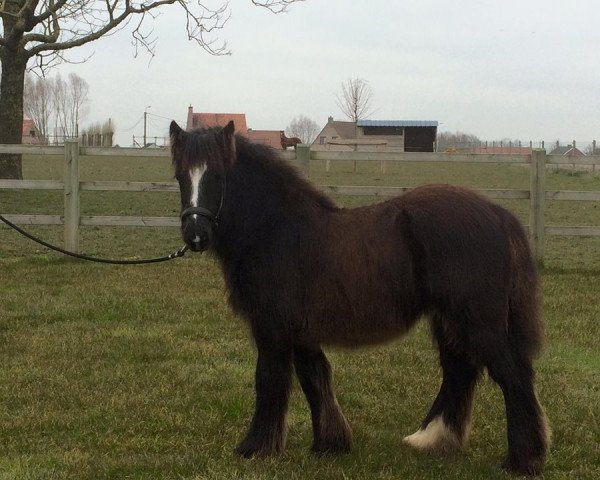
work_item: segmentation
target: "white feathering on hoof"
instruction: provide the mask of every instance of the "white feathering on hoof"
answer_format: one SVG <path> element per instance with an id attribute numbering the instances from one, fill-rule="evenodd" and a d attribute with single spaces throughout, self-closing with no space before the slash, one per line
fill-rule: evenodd
<path id="1" fill-rule="evenodd" d="M 445 423 L 442 417 L 438 416 L 433 419 L 424 429 L 420 429 L 415 433 L 404 438 L 403 442 L 412 447 L 419 450 L 428 451 L 450 452 L 461 448 L 462 442 L 458 435 L 454 432 Z"/>

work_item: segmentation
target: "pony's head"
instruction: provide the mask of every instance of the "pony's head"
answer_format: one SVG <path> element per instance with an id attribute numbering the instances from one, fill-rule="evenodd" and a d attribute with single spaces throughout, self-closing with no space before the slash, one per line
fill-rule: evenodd
<path id="1" fill-rule="evenodd" d="M 179 184 L 181 197 L 181 225 L 183 240 L 192 251 L 200 252 L 212 247 L 225 195 L 227 170 L 233 165 L 236 156 L 234 131 L 235 127 L 232 120 L 223 128 L 218 127 L 185 132 L 174 120 L 170 125 L 170 135 L 172 159 L 176 178 Z"/>

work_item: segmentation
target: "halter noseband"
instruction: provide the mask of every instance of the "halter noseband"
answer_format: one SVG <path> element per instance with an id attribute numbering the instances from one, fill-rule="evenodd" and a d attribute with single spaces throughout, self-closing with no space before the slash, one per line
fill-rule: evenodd
<path id="1" fill-rule="evenodd" d="M 202 207 L 189 207 L 184 209 L 180 216 L 182 221 L 185 221 L 186 218 L 191 215 L 198 215 L 206 218 L 214 224 L 218 223 L 217 222 L 217 217 L 211 211 L 206 208 Z"/>
<path id="2" fill-rule="evenodd" d="M 182 223 L 191 215 L 198 215 L 203 217 L 209 220 L 213 224 L 215 228 L 218 226 L 218 222 L 220 214 L 222 209 L 225 193 L 226 186 L 225 175 L 223 177 L 220 200 L 217 212 L 214 214 L 208 209 L 204 207 L 192 206 L 187 208 L 182 211 L 180 216 Z"/>

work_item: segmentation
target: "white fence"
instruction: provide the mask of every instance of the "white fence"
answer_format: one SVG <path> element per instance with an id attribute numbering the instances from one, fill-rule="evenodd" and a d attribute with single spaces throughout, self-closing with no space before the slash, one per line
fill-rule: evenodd
<path id="1" fill-rule="evenodd" d="M 529 236 L 536 259 L 541 262 L 543 258 L 544 235 L 577 236 L 600 236 L 600 226 L 549 226 L 544 224 L 545 200 L 600 201 L 600 191 L 545 191 L 545 174 L 547 165 L 600 165 L 600 156 L 572 157 L 547 156 L 544 150 L 534 150 L 529 154 L 516 155 L 494 154 L 424 153 L 357 152 L 311 151 L 308 145 L 299 145 L 296 151 L 287 151 L 282 153 L 283 158 L 295 162 L 308 176 L 310 160 L 323 161 L 328 169 L 330 162 L 342 160 L 378 162 L 383 173 L 391 162 L 454 162 L 505 164 L 525 164 L 530 166 L 530 186 L 528 190 L 506 189 L 486 189 L 478 191 L 493 199 L 521 199 L 530 201 L 529 216 Z M 80 192 L 88 190 L 105 191 L 179 191 L 176 182 L 79 181 L 79 157 L 87 155 L 102 156 L 169 157 L 168 149 L 154 149 L 80 147 L 76 140 L 66 142 L 64 147 L 53 147 L 29 145 L 0 145 L 0 153 L 13 153 L 47 155 L 64 154 L 65 164 L 64 180 L 0 180 L 0 190 L 62 190 L 64 194 L 64 215 L 16 215 L 0 211 L 9 220 L 17 224 L 42 225 L 64 225 L 64 245 L 66 249 L 77 252 L 79 248 L 79 226 L 116 226 L 175 227 L 180 225 L 179 217 L 127 216 L 80 216 Z M 401 195 L 411 189 L 406 187 L 352 186 L 322 185 L 321 189 L 326 192 L 339 195 L 362 195 L 386 197 Z"/>

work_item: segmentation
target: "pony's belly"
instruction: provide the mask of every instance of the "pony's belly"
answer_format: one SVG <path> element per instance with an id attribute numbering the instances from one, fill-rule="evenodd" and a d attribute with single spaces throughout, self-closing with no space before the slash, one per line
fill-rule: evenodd
<path id="1" fill-rule="evenodd" d="M 312 327 L 307 333 L 315 342 L 324 345 L 334 345 L 348 347 L 368 346 L 388 342 L 406 333 L 415 323 L 418 317 L 411 315 L 400 315 L 396 316 L 382 316 L 367 318 L 359 318 L 353 317 L 320 319 L 319 321 L 309 322 Z"/>

